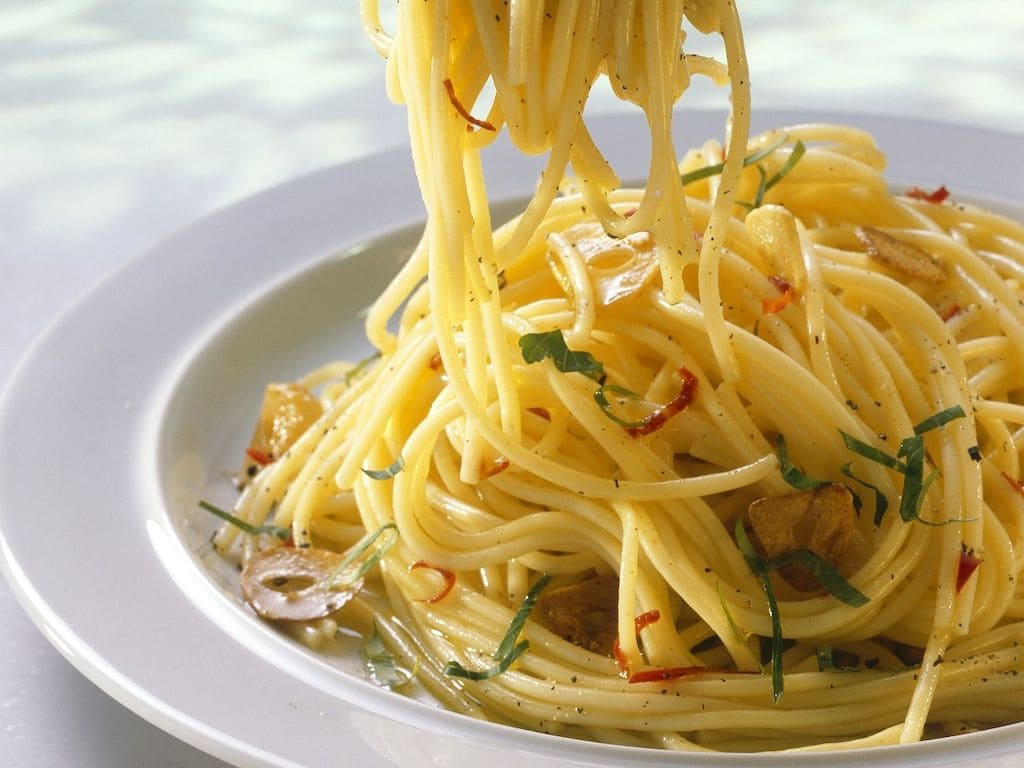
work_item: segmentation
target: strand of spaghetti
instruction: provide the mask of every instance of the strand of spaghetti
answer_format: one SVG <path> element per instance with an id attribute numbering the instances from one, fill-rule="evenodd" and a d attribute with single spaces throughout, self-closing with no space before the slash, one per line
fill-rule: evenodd
<path id="1" fill-rule="evenodd" d="M 371 444 L 379 438 L 386 424 L 403 402 L 412 397 L 418 381 L 418 374 L 427 368 L 436 348 L 431 335 L 422 334 L 398 347 L 393 358 L 381 362 L 372 389 L 368 390 L 362 404 L 363 408 L 354 414 L 355 420 L 351 435 L 351 446 L 334 478 L 339 488 L 351 488 L 361 470 L 363 462 Z"/>
<path id="2" fill-rule="evenodd" d="M 466 156 L 466 176 L 469 189 L 474 225 L 473 232 L 477 257 L 476 267 L 480 285 L 477 289 L 482 297 L 480 305 L 485 332 L 486 349 L 496 390 L 496 396 L 500 405 L 501 424 L 505 432 L 514 441 L 521 441 L 520 405 L 509 346 L 506 342 L 502 318 L 503 314 L 492 230 L 482 166 L 479 151 L 469 151 Z"/>
<path id="3" fill-rule="evenodd" d="M 1024 425 L 1018 385 L 1024 348 L 1024 228 L 976 208 L 888 191 L 883 153 L 866 132 L 823 124 L 792 126 L 749 138 L 749 84 L 736 11 L 732 1 L 540 0 L 402 3 L 393 38 L 382 30 L 376 0 L 362 0 L 371 43 L 387 55 L 388 94 L 406 104 L 415 167 L 428 217 L 422 242 L 367 315 L 366 330 L 383 357 L 346 383 L 344 366 L 327 367 L 301 380 L 319 391 L 327 413 L 246 489 L 235 510 L 243 521 L 291 524 L 295 544 L 343 549 L 362 532 L 394 524 L 398 538 L 368 579 L 389 603 L 388 643 L 403 661 L 423 655 L 425 684 L 456 710 L 571 736 L 685 750 L 840 749 L 915 740 L 956 718 L 984 723 L 1017 719 L 1024 702 L 1019 641 L 1024 635 L 1024 494 L 1020 488 Z M 869 602 L 854 608 L 826 589 L 807 592 L 779 568 L 763 579 L 734 540 L 737 522 L 768 555 L 751 502 L 802 503 L 817 492 L 791 489 L 800 476 L 849 486 L 861 508 L 838 511 L 848 529 L 833 565 Z M 494 676 L 457 681 L 442 673 L 449 659 L 475 671 L 490 670 L 516 609 L 544 572 L 553 601 L 616 577 L 615 602 L 586 608 L 588 620 L 607 616 L 631 672 L 644 672 L 631 683 L 605 649 L 555 629 L 553 608 L 537 604 L 515 637 L 530 648 Z M 645 112 L 651 146 L 644 189 L 625 189 L 582 118 L 587 96 L 599 75 Z M 504 131 L 527 154 L 546 154 L 543 176 L 520 217 L 493 229 L 481 155 Z M 729 81 L 733 105 L 725 138 L 676 158 L 673 106 L 697 73 Z M 944 264 L 942 282 L 918 280 L 864 247 L 857 228 L 874 228 Z M 685 409 L 639 436 L 618 423 L 677 397 L 682 368 L 697 380 L 696 395 Z M 781 661 L 786 696 L 774 702 L 773 680 L 760 669 L 757 637 L 774 637 L 780 627 L 787 642 Z M 559 332 L 570 356 L 527 363 L 517 343 L 528 333 Z M 689 26 L 723 40 L 725 65 L 684 51 Z M 819 670 L 826 648 L 860 657 L 856 671 Z M 296 627 L 310 644 L 331 636 L 332 618 Z M 592 358 L 602 384 L 571 369 Z M 924 661 L 904 667 L 902 646 L 916 646 Z M 440 569 L 451 589 L 427 603 Z M 243 558 L 264 540 L 246 536 L 239 547 Z"/>
<path id="4" fill-rule="evenodd" d="M 722 230 L 730 216 L 749 134 L 750 108 L 749 73 L 736 8 L 732 1 L 717 6 L 731 82 L 731 114 L 726 156 L 710 218 L 702 240 L 699 260 L 698 285 L 709 339 L 725 381 L 736 381 L 742 376 L 727 330 L 719 281 L 720 250 L 724 234 Z"/>
<path id="5" fill-rule="evenodd" d="M 622 526 L 619 562 L 617 567 L 618 583 L 617 615 L 618 643 L 621 659 L 625 659 L 627 669 L 637 667 L 642 661 L 635 628 L 635 617 L 640 613 L 637 609 L 637 589 L 640 543 L 640 530 L 637 520 L 637 509 L 628 502 L 614 505 Z"/>
<path id="6" fill-rule="evenodd" d="M 589 3 L 581 3 L 579 16 L 576 21 L 570 60 L 569 88 L 563 97 L 563 104 L 571 105 L 572 113 L 559 116 L 549 130 L 551 144 L 547 163 L 541 174 L 540 181 L 524 211 L 517 221 L 515 230 L 498 251 L 498 262 L 504 263 L 523 250 L 525 245 L 544 217 L 558 191 L 558 187 L 568 165 L 572 150 L 572 143 L 582 116 L 582 111 L 590 85 L 593 81 L 593 67 L 590 63 L 590 42 L 596 35 L 597 9 Z M 510 123 L 510 137 L 518 144 L 516 126 Z"/>
<path id="7" fill-rule="evenodd" d="M 322 453 L 330 448 L 321 444 L 324 429 L 329 431 L 339 440 L 346 438 L 344 429 L 331 430 L 332 426 L 349 421 L 349 407 L 359 399 L 368 388 L 371 378 L 365 377 L 355 381 L 326 411 L 312 428 L 306 431 L 285 454 L 259 472 L 245 488 L 235 506 L 240 518 L 252 524 L 260 525 L 270 516 L 272 509 L 291 494 L 298 494 L 303 483 L 309 472 L 310 456 Z M 219 530 L 213 541 L 215 548 L 225 552 L 239 536 L 239 530 L 236 526 L 228 525 Z M 277 525 L 290 525 L 290 518 L 279 509 L 273 523 Z"/>
<path id="8" fill-rule="evenodd" d="M 543 78 L 545 91 L 543 109 L 549 120 L 555 115 L 561 112 L 569 76 L 571 43 L 575 27 L 575 22 L 581 0 L 560 0 L 556 7 L 554 21 L 551 29 L 549 46 L 546 52 L 548 58 Z M 541 77 L 539 70 L 535 76 Z"/>
<path id="9" fill-rule="evenodd" d="M 394 352 L 398 343 L 397 338 L 389 330 L 387 326 L 390 319 L 427 274 L 427 251 L 422 239 L 397 274 L 389 283 L 386 289 L 371 306 L 367 314 L 365 325 L 367 338 L 376 349 L 386 354 Z"/>
<path id="10" fill-rule="evenodd" d="M 371 43 L 379 55 L 386 59 L 390 57 L 392 47 L 394 40 L 384 31 L 380 16 L 378 0 L 360 0 L 360 10 L 362 25 Z"/>

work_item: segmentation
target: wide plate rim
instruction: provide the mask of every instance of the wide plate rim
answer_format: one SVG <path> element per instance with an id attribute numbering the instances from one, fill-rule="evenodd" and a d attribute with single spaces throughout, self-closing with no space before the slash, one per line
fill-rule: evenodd
<path id="1" fill-rule="evenodd" d="M 322 202 L 325 192 L 338 192 L 339 179 L 359 178 L 383 191 L 389 178 L 412 178 L 406 148 L 395 149 L 293 179 L 204 218 L 141 253 L 88 290 L 42 332 L 16 366 L 0 398 L 0 466 L 28 467 L 16 448 L 26 423 L 20 409 L 38 397 L 38 386 L 70 365 L 52 354 L 68 342 L 67 335 L 84 322 L 96 321 L 96 310 L 172 255 L 200 245 L 212 251 L 228 242 L 234 227 L 267 215 L 315 223 L 315 232 L 294 234 L 288 242 L 301 241 L 302 258 L 295 263 L 268 263 L 266 273 L 251 277 L 226 304 L 192 328 L 192 341 L 209 337 L 220 323 L 235 315 L 265 291 L 321 260 L 342 244 L 368 240 L 418 219 L 417 199 L 404 198 L 395 217 L 353 216 L 360 226 L 340 232 L 323 219 L 331 214 Z M 105 691 L 160 727 L 210 753 L 239 764 L 277 766 L 298 764 L 284 750 L 259 747 L 159 696 L 109 660 L 101 641 L 76 627 L 54 608 L 52 579 L 40 577 L 42 561 L 17 524 L 14 509 L 26 499 L 22 473 L 11 471 L 0 478 L 0 553 L 4 574 L 27 612 L 58 650 Z M 885 144 L 899 135 L 952 142 L 974 155 L 968 140 L 984 145 L 994 155 L 993 144 L 1008 147 L 1021 139 L 1014 134 L 966 126 L 872 115 L 782 111 L 759 113 L 761 127 L 811 121 L 850 122 L 872 131 L 895 158 L 899 155 Z M 198 351 L 185 340 L 164 355 L 159 373 L 119 436 L 133 448 L 141 447 L 159 431 L 160 414 L 144 406 L 165 402 L 176 375 Z M 603 756 L 633 762 L 623 751 L 574 746 L 566 752 L 556 740 L 535 734 L 525 738 L 527 751 L 540 749 L 570 760 L 574 754 L 587 765 L 602 765 Z M 996 165 L 973 164 L 975 175 L 956 186 L 972 193 L 985 193 L 996 203 L 1011 204 L 1011 194 L 993 181 Z M 142 514 L 132 531 L 148 537 L 149 548 L 167 532 L 162 510 Z M 153 492 L 151 465 L 136 465 L 121 478 L 137 497 Z M 989 753 L 1024 748 L 1024 729 L 1018 728 L 1012 744 L 1001 744 L 996 732 L 967 738 Z M 594 132 L 608 140 L 636 121 L 629 115 L 611 115 L 594 118 Z M 925 745 L 889 755 L 889 764 L 901 764 L 919 752 L 935 765 L 936 751 Z M 721 126 L 722 116 L 714 112 L 697 112 L 692 120 L 704 127 Z M 529 175 L 522 171 L 501 195 L 527 192 Z M 931 171 L 911 177 L 921 184 L 950 183 L 941 173 Z M 366 205 L 366 187 L 357 194 L 350 189 L 340 195 L 348 205 Z M 315 211 L 295 211 L 297 200 L 321 200 Z M 756 765 L 782 764 L 783 757 L 757 758 Z M 662 762 L 666 755 L 644 751 L 645 761 Z M 829 764 L 840 765 L 845 758 L 839 753 L 823 759 Z M 78 354 L 74 361 L 103 359 L 103 355 Z M 896 175 L 910 178 L 909 169 L 896 169 Z M 748 763 L 733 754 L 731 764 Z M 497 164 L 512 162 L 508 152 Z M 126 312 L 140 308 L 134 305 L 122 308 Z"/>

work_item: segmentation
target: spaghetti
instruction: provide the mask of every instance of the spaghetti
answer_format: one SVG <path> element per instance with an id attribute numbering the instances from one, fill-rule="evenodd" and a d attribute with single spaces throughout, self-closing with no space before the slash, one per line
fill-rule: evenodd
<path id="1" fill-rule="evenodd" d="M 362 8 L 370 37 L 387 60 L 389 94 L 407 105 L 413 153 L 428 217 L 421 244 L 369 313 L 366 333 L 380 355 L 357 366 L 339 362 L 270 393 L 248 458 L 252 476 L 215 543 L 241 551 L 251 589 L 277 591 L 289 605 L 288 624 L 315 646 L 345 622 L 367 628 L 377 658 L 416 674 L 387 683 L 422 688 L 456 711 L 571 736 L 680 750 L 822 749 L 890 744 L 1024 719 L 1024 597 L 1017 585 L 1024 549 L 1024 402 L 1019 385 L 1024 348 L 1024 227 L 999 216 L 921 189 L 894 196 L 883 179 L 884 156 L 867 133 L 838 125 L 801 125 L 748 137 L 749 81 L 733 2 L 438 2 L 401 4 L 394 37 L 382 31 L 374 1 Z M 646 188 L 623 189 L 587 131 L 582 112 L 591 85 L 601 75 L 645 112 L 652 141 Z M 524 152 L 549 154 L 539 185 L 520 217 L 492 231 L 479 156 L 502 128 Z M 731 83 L 732 113 L 724 146 L 712 141 L 678 158 L 672 142 L 673 107 L 695 73 Z M 686 53 L 684 32 L 721 35 L 725 64 Z M 380 592 L 384 605 L 365 599 L 360 590 Z M 295 549 L 279 563 L 264 552 Z"/>

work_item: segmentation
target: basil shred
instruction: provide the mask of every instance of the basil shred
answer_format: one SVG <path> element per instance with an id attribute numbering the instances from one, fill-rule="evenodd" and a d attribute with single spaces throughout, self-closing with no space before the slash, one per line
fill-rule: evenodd
<path id="1" fill-rule="evenodd" d="M 362 472 L 372 479 L 377 480 L 386 480 L 392 478 L 404 469 L 404 458 L 399 455 L 394 462 L 386 468 L 382 470 L 374 470 L 362 468 Z"/>
<path id="2" fill-rule="evenodd" d="M 456 660 L 449 661 L 444 670 L 445 675 L 477 681 L 487 680 L 506 671 L 511 665 L 529 646 L 529 640 L 516 641 L 541 592 L 551 580 L 552 575 L 546 573 L 541 575 L 525 596 L 504 637 L 492 657 L 497 663 L 491 667 L 481 670 L 468 670 Z"/>
<path id="3" fill-rule="evenodd" d="M 780 432 L 776 438 L 776 445 L 780 471 L 783 479 L 786 483 L 798 490 L 812 490 L 827 485 L 830 481 L 814 479 L 805 474 L 793 464 L 789 456 L 788 450 L 784 436 Z"/>
<path id="4" fill-rule="evenodd" d="M 754 549 L 744 529 L 742 517 L 739 517 L 735 526 L 735 535 L 738 546 L 752 572 L 760 579 L 766 597 L 772 630 L 771 647 L 771 682 L 773 699 L 776 703 L 782 698 L 784 691 L 784 684 L 782 666 L 782 655 L 783 633 L 776 596 L 770 578 L 769 571 Z"/>
<path id="5" fill-rule="evenodd" d="M 559 372 L 579 372 L 598 382 L 604 377 L 603 365 L 588 352 L 572 350 L 568 348 L 561 330 L 556 329 L 546 332 L 525 334 L 517 340 L 526 363 L 537 363 L 549 357 Z"/>
<path id="6" fill-rule="evenodd" d="M 755 551 L 744 528 L 742 518 L 738 518 L 735 527 L 735 535 L 738 546 L 752 572 L 761 580 L 762 588 L 765 593 L 772 627 L 771 650 L 771 671 L 773 700 L 777 702 L 781 699 L 784 689 L 782 668 L 783 632 L 777 600 L 770 578 L 771 571 L 793 564 L 800 564 L 812 572 L 830 595 L 852 607 L 860 607 L 869 602 L 869 598 L 854 587 L 828 562 L 812 551 L 805 549 L 797 550 L 763 561 Z"/>
<path id="7" fill-rule="evenodd" d="M 760 207 L 763 203 L 766 193 L 777 184 L 795 167 L 806 151 L 806 147 L 802 141 L 798 140 L 794 145 L 789 156 L 783 166 L 769 178 L 760 165 L 756 165 L 760 178 L 759 184 L 753 202 L 738 202 L 738 204 L 750 210 Z M 684 186 L 693 182 L 723 173 L 725 162 L 699 168 L 682 175 L 680 180 Z M 743 163 L 743 167 L 748 167 L 759 162 L 787 143 L 788 137 L 783 135 L 766 147 L 745 157 Z"/>
<path id="8" fill-rule="evenodd" d="M 699 168 L 681 175 L 680 179 L 683 186 L 699 180 L 720 174 L 724 171 L 725 162 Z M 787 142 L 788 137 L 784 135 L 766 147 L 745 157 L 743 163 L 743 167 L 747 167 L 756 163 L 763 159 Z"/>
<path id="9" fill-rule="evenodd" d="M 903 522 L 917 521 L 928 524 L 942 524 L 922 520 L 919 516 L 920 509 L 928 489 L 939 473 L 935 468 L 926 475 L 924 435 L 966 415 L 962 407 L 957 405 L 934 414 L 913 427 L 913 436 L 902 439 L 895 457 L 839 430 L 849 451 L 904 475 L 899 511 Z M 876 491 L 876 502 L 875 525 L 880 524 L 888 505 L 878 489 L 854 477 L 850 471 L 844 471 L 847 476 Z"/>
<path id="10" fill-rule="evenodd" d="M 757 555 L 743 525 L 743 518 L 738 518 L 735 527 L 736 543 L 751 570 L 760 580 L 765 593 L 772 627 L 771 654 L 773 699 L 778 702 L 784 691 L 782 668 L 782 629 L 776 596 L 769 575 L 772 570 L 793 564 L 800 564 L 812 572 L 829 594 L 854 608 L 868 603 L 869 598 L 847 582 L 831 564 L 806 548 L 765 560 Z M 851 452 L 902 474 L 904 478 L 899 514 L 904 522 L 920 521 L 919 511 L 927 490 L 938 474 L 938 469 L 925 474 L 925 454 L 924 435 L 966 415 L 962 407 L 958 405 L 940 411 L 915 425 L 913 435 L 902 440 L 895 457 L 839 430 L 844 443 Z M 784 480 L 797 490 L 812 490 L 826 483 L 806 475 L 792 463 L 784 437 L 780 433 L 776 440 L 780 471 Z M 880 524 L 888 507 L 888 501 L 877 487 L 856 478 L 848 464 L 841 469 L 844 475 L 876 492 L 875 525 Z M 819 664 L 826 660 L 819 651 Z"/>
<path id="11" fill-rule="evenodd" d="M 381 358 L 383 353 L 377 351 L 357 362 L 354 366 L 343 375 L 343 380 L 346 385 L 351 385 L 352 381 L 365 370 L 369 364 Z"/>
<path id="12" fill-rule="evenodd" d="M 875 512 L 873 521 L 876 526 L 880 524 L 889 505 L 888 500 L 879 488 L 872 484 L 854 475 L 852 471 L 852 462 L 846 464 L 841 468 L 841 472 L 849 478 L 875 492 Z M 859 514 L 860 508 L 860 501 L 858 496 L 854 493 L 854 499 Z"/>
<path id="13" fill-rule="evenodd" d="M 613 407 L 605 393 L 610 392 L 624 398 L 636 401 L 643 400 L 642 396 L 626 388 L 612 384 L 601 384 L 594 393 L 594 400 L 608 418 L 626 429 L 637 429 L 643 427 L 647 422 L 647 417 L 635 421 L 622 418 L 613 412 Z"/>
<path id="14" fill-rule="evenodd" d="M 286 527 L 271 525 L 264 525 L 256 526 L 204 500 L 199 500 L 198 506 L 245 532 L 251 535 L 259 535 L 264 534 L 273 536 L 283 541 L 287 540 L 291 534 L 291 530 Z"/>
<path id="15" fill-rule="evenodd" d="M 816 653 L 816 658 L 819 671 L 853 671 L 858 668 L 860 659 L 854 654 L 830 647 L 824 647 L 818 649 Z"/>
<path id="16" fill-rule="evenodd" d="M 333 589 L 345 588 L 363 578 L 384 556 L 397 540 L 398 536 L 397 526 L 393 523 L 387 523 L 374 531 L 366 534 L 353 546 L 327 579 L 328 588 Z M 367 552 L 372 546 L 373 549 L 363 562 L 356 567 L 350 569 L 357 559 Z M 383 536 L 380 544 L 374 547 L 375 542 Z"/>
<path id="17" fill-rule="evenodd" d="M 412 674 L 396 665 L 394 657 L 385 646 L 380 636 L 375 629 L 359 651 L 373 679 L 378 685 L 391 689 L 401 688 L 412 680 Z"/>

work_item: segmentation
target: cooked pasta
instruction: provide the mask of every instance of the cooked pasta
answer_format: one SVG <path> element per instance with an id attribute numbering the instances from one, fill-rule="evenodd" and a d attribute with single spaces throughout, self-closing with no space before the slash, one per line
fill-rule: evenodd
<path id="1" fill-rule="evenodd" d="M 457 1 L 401 4 L 393 36 L 381 29 L 375 1 L 362 2 L 369 36 L 386 60 L 389 94 L 407 106 L 413 155 L 427 213 L 424 238 L 367 316 L 367 337 L 380 354 L 368 361 L 331 364 L 290 386 L 273 388 L 249 453 L 252 476 L 216 543 L 246 559 L 247 598 L 261 615 L 283 622 L 316 646 L 345 623 L 365 628 L 383 656 L 414 676 L 404 687 L 423 689 L 455 711 L 569 736 L 678 750 L 834 749 L 897 743 L 1024 720 L 1024 595 L 1016 584 L 1024 550 L 1024 396 L 1024 227 L 936 190 L 892 193 L 883 176 L 885 157 L 870 135 L 851 127 L 809 124 L 749 136 L 748 75 L 734 2 Z M 645 113 L 652 141 L 647 186 L 624 189 L 589 135 L 582 113 L 591 86 L 601 76 Z M 520 216 L 494 229 L 490 217 L 480 155 L 502 130 L 525 153 L 548 155 L 543 175 Z M 674 106 L 695 74 L 730 84 L 732 111 L 725 138 L 678 155 L 672 141 Z M 721 35 L 724 63 L 686 53 L 686 33 Z M 307 599 L 320 606 L 307 615 L 275 612 Z"/>

